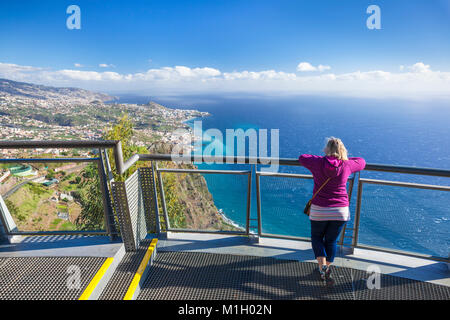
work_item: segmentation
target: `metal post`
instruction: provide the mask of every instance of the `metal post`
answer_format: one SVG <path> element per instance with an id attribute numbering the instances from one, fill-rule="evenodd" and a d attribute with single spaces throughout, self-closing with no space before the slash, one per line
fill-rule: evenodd
<path id="1" fill-rule="evenodd" d="M 105 225 L 107 233 L 108 233 L 111 241 L 115 240 L 116 236 L 116 232 L 114 224 L 114 216 L 112 208 L 108 185 L 107 186 L 107 181 L 104 163 L 103 162 L 102 151 L 103 150 L 99 149 L 100 159 L 97 163 L 101 193 L 102 191 L 102 196 L 104 212 Z"/>
<path id="2" fill-rule="evenodd" d="M 156 214 L 155 219 L 156 229 L 158 236 L 161 232 L 161 229 L 159 213 L 159 207 L 158 202 L 156 185 L 155 170 L 155 163 L 153 160 L 151 163 L 153 182 L 153 190 L 154 194 L 155 216 Z"/>
<path id="3" fill-rule="evenodd" d="M 6 205 L 3 200 L 2 196 L 0 194 L 0 243 L 6 240 L 8 242 L 9 242 L 10 226 L 8 222 L 13 222 L 12 218 Z M 17 228 L 15 228 L 15 231 L 17 231 Z"/>
<path id="4" fill-rule="evenodd" d="M 109 183 L 115 180 L 114 179 L 114 178 L 111 167 L 108 154 L 108 151 L 104 150 L 103 150 L 104 151 L 103 153 L 105 158 L 106 168 L 108 180 Z"/>
<path id="5" fill-rule="evenodd" d="M 262 227 L 261 210 L 261 206 L 260 187 L 260 175 L 256 172 L 255 171 L 256 185 L 256 193 L 257 205 L 257 209 L 258 229 L 258 237 L 261 237 L 262 233 Z"/>
<path id="6" fill-rule="evenodd" d="M 250 219 L 251 201 L 251 196 L 252 178 L 252 171 L 251 169 L 248 175 L 247 197 L 247 206 L 246 225 L 246 234 L 249 235 L 250 231 Z"/>
<path id="7" fill-rule="evenodd" d="M 361 206 L 363 187 L 363 182 L 359 180 L 358 185 L 357 202 L 356 207 L 355 220 L 353 233 L 352 246 L 354 249 L 357 245 L 358 241 L 359 228 L 360 220 Z"/>
<path id="8" fill-rule="evenodd" d="M 354 173 L 352 178 L 348 180 L 350 181 L 349 185 L 349 189 L 348 194 L 349 204 L 351 201 L 352 193 L 354 184 L 355 176 L 356 178 L 356 173 Z M 338 245 L 342 246 L 344 242 L 344 238 L 346 230 L 347 224 L 347 222 L 344 226 L 343 230 L 342 228 L 340 239 Z"/>
<path id="9" fill-rule="evenodd" d="M 167 233 L 170 228 L 170 224 L 168 216 L 165 198 L 161 173 L 158 169 L 158 167 L 156 164 L 156 169 L 158 177 L 158 181 L 160 192 L 162 204 L 163 211 L 166 222 L 166 231 Z"/>

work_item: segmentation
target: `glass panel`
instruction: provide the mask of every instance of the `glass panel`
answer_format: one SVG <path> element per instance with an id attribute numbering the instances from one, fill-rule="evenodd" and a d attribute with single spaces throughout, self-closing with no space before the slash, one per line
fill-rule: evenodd
<path id="1" fill-rule="evenodd" d="M 0 164 L 0 192 L 19 231 L 52 231 L 75 230 L 104 230 L 104 218 L 102 196 L 98 174 L 97 163 L 76 163 L 72 162 L 56 163 L 52 162 L 46 163 L 4 163 Z"/>
<path id="2" fill-rule="evenodd" d="M 160 172 L 163 180 L 166 204 L 170 222 L 172 228 L 182 228 L 184 229 L 222 231 L 228 230 L 235 231 L 245 231 L 246 219 L 247 197 L 247 189 L 248 175 L 223 174 L 207 173 L 203 174 L 197 173 L 180 173 Z"/>
<path id="3" fill-rule="evenodd" d="M 260 176 L 261 200 L 262 232 L 269 234 L 303 237 L 310 238 L 310 226 L 309 217 L 303 213 L 304 208 L 306 204 L 312 196 L 313 188 L 313 179 L 272 176 Z M 353 204 L 351 203 L 350 207 L 351 213 L 351 219 L 353 219 Z M 353 222 L 349 221 L 348 225 L 351 226 Z M 349 183 L 347 183 L 347 190 L 349 190 Z M 356 198 L 352 195 L 352 201 Z"/>
<path id="4" fill-rule="evenodd" d="M 450 245 L 450 193 L 446 191 L 440 191 L 391 186 L 364 184 L 362 199 L 359 239 L 358 243 L 444 257 L 448 257 Z"/>
<path id="5" fill-rule="evenodd" d="M 310 237 L 310 228 L 309 217 L 303 213 L 304 208 L 306 204 L 312 196 L 313 183 L 312 179 L 260 176 L 261 206 L 262 232 L 272 234 L 291 236 Z"/>

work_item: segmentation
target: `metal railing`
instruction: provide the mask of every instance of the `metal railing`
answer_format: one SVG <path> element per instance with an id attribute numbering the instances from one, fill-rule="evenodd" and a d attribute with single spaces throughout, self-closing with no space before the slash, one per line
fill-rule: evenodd
<path id="1" fill-rule="evenodd" d="M 358 188 L 357 199 L 355 217 L 355 223 L 353 231 L 353 239 L 352 246 L 356 248 L 371 249 L 387 252 L 398 253 L 402 253 L 406 255 L 430 258 L 437 260 L 445 261 L 449 261 L 449 259 L 444 257 L 438 257 L 430 255 L 406 252 L 399 250 L 383 248 L 359 243 L 359 237 L 361 216 L 362 202 L 363 190 L 363 186 L 367 184 L 402 187 L 419 189 L 423 189 L 439 191 L 450 191 L 450 186 L 434 185 L 423 184 L 406 182 L 392 181 L 373 179 L 361 178 L 359 179 Z M 416 170 L 417 174 L 421 174 L 420 170 Z"/>
<path id="2" fill-rule="evenodd" d="M 215 233 L 232 234 L 243 235 L 241 234 L 250 235 L 250 219 L 251 197 L 251 182 L 252 172 L 248 170 L 210 170 L 188 169 L 179 169 L 157 168 L 158 179 L 159 183 L 159 189 L 162 201 L 162 206 L 165 219 L 166 223 L 166 230 L 173 232 L 186 232 Z M 168 215 L 168 211 L 166 205 L 165 194 L 163 185 L 163 181 L 161 173 L 185 173 L 198 174 L 241 175 L 247 175 L 247 184 L 246 207 L 246 223 L 245 232 L 232 230 L 203 230 L 197 229 L 175 228 L 170 227 L 170 220 Z"/>
<path id="3" fill-rule="evenodd" d="M 107 154 L 104 149 L 113 148 L 117 174 L 122 175 L 138 161 L 151 162 L 151 168 L 146 168 L 149 175 L 146 194 L 149 202 L 143 202 L 147 215 L 154 215 L 156 233 L 161 233 L 160 210 L 160 205 L 158 201 L 158 188 L 160 197 L 162 213 L 167 224 L 166 231 L 177 232 L 183 232 L 234 233 L 249 236 L 253 234 L 250 230 L 252 194 L 252 171 L 255 172 L 257 216 L 257 231 L 256 236 L 263 237 L 288 238 L 310 241 L 309 237 L 293 237 L 276 234 L 264 233 L 262 229 L 262 213 L 260 179 L 264 176 L 270 176 L 279 178 L 312 179 L 311 175 L 260 172 L 256 170 L 258 165 L 266 165 L 274 162 L 283 166 L 301 166 L 298 160 L 282 158 L 276 159 L 266 158 L 214 156 L 210 157 L 200 157 L 196 155 L 174 158 L 170 155 L 164 154 L 138 154 L 134 155 L 124 163 L 122 156 L 120 141 L 20 141 L 0 141 L 0 148 L 96 148 L 100 150 L 100 157 L 87 159 L 82 158 L 34 159 L 0 159 L 0 162 L 27 162 L 38 161 L 42 162 L 83 161 L 97 161 L 101 179 L 106 222 L 113 221 L 117 210 L 117 199 L 111 196 L 114 186 L 119 183 L 114 181 Z M 234 231 L 230 232 L 171 228 L 165 201 L 163 181 L 161 175 L 165 172 L 177 173 L 224 174 L 248 175 L 247 194 L 245 195 L 247 203 L 246 210 L 246 225 L 245 232 Z M 407 182 L 369 179 L 360 178 L 357 182 L 354 175 L 349 181 L 349 189 L 350 200 L 352 191 L 357 183 L 356 205 L 351 245 L 352 248 L 362 248 L 407 255 L 449 262 L 449 258 L 386 248 L 375 247 L 359 243 L 359 230 L 361 219 L 362 204 L 363 186 L 367 184 L 375 184 L 443 191 L 450 191 L 450 187 L 439 185 L 431 185 Z M 364 171 L 371 171 L 442 177 L 450 177 L 450 170 L 376 164 L 367 164 Z M 162 161 L 167 162 L 202 163 L 244 164 L 253 165 L 254 170 L 213 170 L 179 169 L 158 168 L 157 163 Z M 120 226 L 123 240 L 126 232 L 131 232 L 132 228 L 127 228 L 125 218 Z M 114 228 L 114 224 L 107 223 L 107 234 L 114 235 L 118 233 Z M 343 244 L 343 233 L 339 243 Z M 36 234 L 48 234 L 48 232 L 40 232 Z M 63 234 L 77 233 L 68 231 Z"/>
<path id="4" fill-rule="evenodd" d="M 4 236 L 58 235 L 109 235 L 111 239 L 116 238 L 119 234 L 114 221 L 114 215 L 112 207 L 112 201 L 107 183 L 105 163 L 103 156 L 104 150 L 110 148 L 114 149 L 115 155 L 121 155 L 121 146 L 120 141 L 39 141 L 28 140 L 24 141 L 0 141 L 0 149 L 75 149 L 97 149 L 99 156 L 95 157 L 69 157 L 47 158 L 4 158 L 0 159 L 0 163 L 96 163 L 100 182 L 104 212 L 104 223 L 106 230 L 63 230 L 51 231 L 47 230 L 41 231 L 22 231 L 11 227 L 11 223 L 9 223 L 4 211 L 0 209 L 0 220 L 4 229 Z M 120 169 L 124 163 L 120 157 L 116 157 Z"/>
<path id="5" fill-rule="evenodd" d="M 307 179 L 312 180 L 314 176 L 305 174 L 281 173 L 266 172 L 256 171 L 256 186 L 257 194 L 256 199 L 257 203 L 258 227 L 259 225 L 258 232 L 259 236 L 264 237 L 268 237 L 284 239 L 308 241 L 311 239 L 308 237 L 301 237 L 297 236 L 279 235 L 262 232 L 262 212 L 261 189 L 261 182 L 260 184 L 261 177 L 275 177 L 279 178 L 300 179 Z M 355 178 L 355 173 L 348 180 L 348 193 L 349 199 L 351 199 Z M 344 231 L 341 235 L 339 242 L 340 245 L 342 245 L 344 240 Z M 303 210 L 299 207 L 299 211 Z"/>
<path id="6" fill-rule="evenodd" d="M 450 191 L 450 187 L 444 186 L 429 185 L 407 182 L 378 180 L 370 179 L 356 179 L 354 174 L 349 180 L 349 199 L 351 199 L 354 185 L 357 184 L 355 219 L 353 228 L 347 228 L 352 231 L 351 244 L 352 249 L 357 248 L 369 249 L 441 261 L 449 262 L 449 258 L 447 257 L 411 252 L 387 248 L 382 248 L 359 243 L 358 239 L 361 216 L 363 185 L 370 183 L 385 184 L 406 187 L 417 188 L 421 188 L 433 190 Z M 265 165 L 270 164 L 272 160 L 280 165 L 293 166 L 302 166 L 297 159 L 289 159 L 283 158 L 279 159 L 263 158 L 241 157 L 200 157 L 194 155 L 174 158 L 170 155 L 154 154 L 140 154 L 133 157 L 128 163 L 129 167 L 138 161 L 150 161 L 154 162 L 163 161 L 176 161 L 192 163 L 205 163 L 238 164 Z M 257 219 L 257 235 L 260 237 L 270 237 L 284 239 L 304 240 L 311 241 L 309 237 L 299 237 L 276 234 L 264 233 L 262 229 L 262 210 L 260 180 L 262 176 L 269 176 L 283 178 L 312 179 L 312 175 L 306 175 L 286 173 L 275 173 L 255 171 L 256 191 Z M 387 165 L 379 164 L 367 164 L 364 171 L 371 171 L 440 177 L 450 177 L 450 170 Z M 344 241 L 344 231 L 341 235 L 339 243 L 342 245 Z M 182 230 L 192 232 L 200 232 L 197 230 Z M 247 235 L 249 235 L 248 226 L 248 219 L 247 222 Z M 194 170 L 200 173 L 202 170 Z M 180 230 L 168 230 L 171 231 L 182 231 Z M 299 207 L 299 212 L 303 209 Z M 250 199 L 248 202 L 250 207 Z"/>

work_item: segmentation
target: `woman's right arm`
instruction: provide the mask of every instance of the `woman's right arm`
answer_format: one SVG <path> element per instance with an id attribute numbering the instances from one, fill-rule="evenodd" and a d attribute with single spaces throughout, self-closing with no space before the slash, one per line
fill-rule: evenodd
<path id="1" fill-rule="evenodd" d="M 352 173 L 363 170 L 365 168 L 366 164 L 365 160 L 363 158 L 357 157 L 351 157 L 348 162 Z"/>
<path id="2" fill-rule="evenodd" d="M 307 154 L 300 155 L 299 160 L 299 161 L 301 164 L 302 165 L 308 169 L 311 169 L 317 161 L 317 160 L 321 158 L 320 156 L 312 155 L 308 154 Z"/>

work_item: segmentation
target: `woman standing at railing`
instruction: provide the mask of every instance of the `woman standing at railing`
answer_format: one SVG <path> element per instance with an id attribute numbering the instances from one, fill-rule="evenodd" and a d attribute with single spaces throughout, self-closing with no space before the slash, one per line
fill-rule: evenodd
<path id="1" fill-rule="evenodd" d="M 313 197 L 309 208 L 304 210 L 309 216 L 311 224 L 311 239 L 313 251 L 318 262 L 320 278 L 330 285 L 335 284 L 331 274 L 331 266 L 335 257 L 337 246 L 337 239 L 343 227 L 350 217 L 349 208 L 349 202 L 346 185 L 349 176 L 353 173 L 364 169 L 366 163 L 363 158 L 348 158 L 346 149 L 342 141 L 338 138 L 330 137 L 324 149 L 325 156 L 319 156 L 304 154 L 299 157 L 299 160 L 302 165 L 311 171 L 314 181 Z"/>

